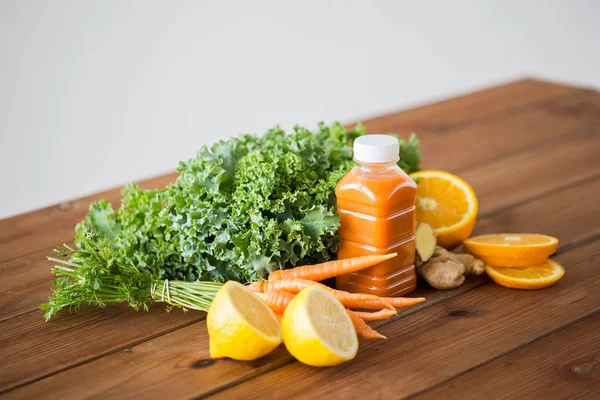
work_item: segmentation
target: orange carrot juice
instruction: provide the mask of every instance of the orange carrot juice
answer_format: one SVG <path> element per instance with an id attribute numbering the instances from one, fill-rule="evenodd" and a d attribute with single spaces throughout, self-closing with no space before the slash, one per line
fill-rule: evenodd
<path id="1" fill-rule="evenodd" d="M 339 259 L 365 255 L 397 252 L 398 256 L 362 271 L 343 275 L 335 279 L 338 289 L 354 292 L 368 293 L 383 296 L 402 296 L 412 292 L 416 286 L 416 276 L 414 267 L 415 251 L 415 207 L 416 183 L 397 166 L 399 150 L 399 143 L 395 137 L 387 135 L 366 135 L 356 139 L 354 143 L 354 158 L 357 165 L 341 179 L 335 190 L 340 220 L 340 227 L 338 233 L 343 240 L 337 254 Z"/>

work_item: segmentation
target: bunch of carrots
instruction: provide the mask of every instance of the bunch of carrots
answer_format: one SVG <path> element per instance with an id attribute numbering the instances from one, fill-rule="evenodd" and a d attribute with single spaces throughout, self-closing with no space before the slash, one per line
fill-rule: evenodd
<path id="1" fill-rule="evenodd" d="M 372 294 L 352 293 L 330 288 L 318 282 L 344 274 L 359 271 L 395 257 L 397 253 L 392 254 L 364 256 L 332 261 L 319 264 L 297 267 L 292 269 L 275 271 L 270 274 L 267 281 L 254 282 L 249 285 L 250 289 L 259 295 L 280 319 L 291 300 L 302 290 L 312 285 L 319 285 L 333 294 L 346 308 L 358 335 L 366 339 L 385 339 L 385 337 L 368 325 L 366 321 L 384 320 L 397 315 L 397 308 L 407 307 L 423 302 L 425 298 L 399 298 L 381 297 Z M 373 310 L 379 310 L 374 312 L 362 311 L 355 311 L 350 309 Z"/>

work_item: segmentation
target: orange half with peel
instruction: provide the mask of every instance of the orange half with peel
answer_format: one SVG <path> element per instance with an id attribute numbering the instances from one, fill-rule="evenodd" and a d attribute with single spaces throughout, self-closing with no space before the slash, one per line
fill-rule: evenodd
<path id="1" fill-rule="evenodd" d="M 548 287 L 554 284 L 564 276 L 565 271 L 561 264 L 552 260 L 548 260 L 544 263 L 539 265 L 523 268 L 492 267 L 488 266 L 485 267 L 486 272 L 491 279 L 502 286 L 519 289 L 539 289 Z"/>
<path id="2" fill-rule="evenodd" d="M 483 261 L 486 265 L 500 267 L 527 267 L 544 263 L 556 250 L 559 242 L 557 238 L 545 235 L 535 234 L 504 233 L 500 234 L 495 234 L 483 235 L 470 238 L 463 243 L 465 250 Z"/>
<path id="3" fill-rule="evenodd" d="M 418 180 L 416 202 L 416 219 L 418 223 L 423 222 L 429 224 L 437 233 L 437 244 L 447 249 L 452 249 L 468 238 L 472 231 L 475 223 L 478 209 L 478 203 L 476 195 L 470 185 L 457 176 L 444 171 L 432 170 L 424 170 L 410 174 L 411 179 Z"/>

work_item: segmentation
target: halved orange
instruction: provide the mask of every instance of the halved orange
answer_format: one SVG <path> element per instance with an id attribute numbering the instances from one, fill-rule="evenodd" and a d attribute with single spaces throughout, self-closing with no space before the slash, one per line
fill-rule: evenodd
<path id="1" fill-rule="evenodd" d="M 511 268 L 486 266 L 485 270 L 492 280 L 505 287 L 521 289 L 541 289 L 553 285 L 565 275 L 565 271 L 561 264 L 552 260 L 548 260 L 544 263 L 539 265 L 523 268 Z"/>
<path id="2" fill-rule="evenodd" d="M 464 242 L 465 250 L 483 261 L 486 265 L 502 267 L 527 267 L 544 263 L 548 258 L 552 254 L 556 251 L 558 244 L 558 239 L 547 235 L 533 234 L 503 233 L 501 234 L 489 234 L 470 238 Z"/>
<path id="3" fill-rule="evenodd" d="M 437 244 L 448 249 L 454 248 L 468 238 L 472 231 L 476 220 L 478 205 L 477 197 L 470 185 L 457 176 L 444 171 L 430 170 L 423 170 L 410 175 L 414 180 L 418 180 L 416 204 L 416 218 L 418 223 L 425 222 L 435 229 L 437 236 Z"/>

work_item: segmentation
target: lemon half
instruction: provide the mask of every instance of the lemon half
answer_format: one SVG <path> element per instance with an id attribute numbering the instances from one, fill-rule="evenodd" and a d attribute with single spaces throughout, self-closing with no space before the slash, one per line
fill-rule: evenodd
<path id="1" fill-rule="evenodd" d="M 282 343 L 282 334 L 277 318 L 271 309 L 256 295 L 238 282 L 229 281 L 219 290 L 210 307 L 206 318 L 209 337 L 211 357 L 216 358 L 227 357 L 238 360 L 253 360 L 261 357 L 269 353 Z"/>
<path id="2" fill-rule="evenodd" d="M 334 366 L 353 359 L 358 351 L 358 339 L 352 322 L 343 305 L 331 293 L 320 287 L 313 285 L 300 292 L 290 303 L 286 309 L 282 318 L 281 323 L 284 343 L 289 352 L 298 360 L 308 365 L 315 366 Z"/>

